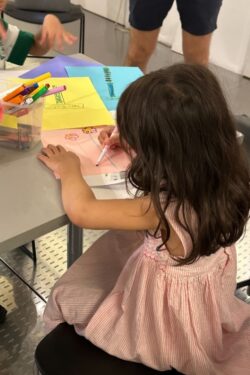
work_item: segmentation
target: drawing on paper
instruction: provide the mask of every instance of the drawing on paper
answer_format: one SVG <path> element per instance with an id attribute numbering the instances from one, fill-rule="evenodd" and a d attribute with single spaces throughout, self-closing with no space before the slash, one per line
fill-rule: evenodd
<path id="1" fill-rule="evenodd" d="M 108 174 L 125 171 L 129 164 L 129 158 L 123 150 L 118 148 L 114 150 L 109 149 L 99 166 L 96 166 L 96 162 L 102 149 L 102 147 L 98 140 L 98 135 L 102 128 L 89 127 L 84 129 L 73 129 L 49 131 L 43 131 L 41 136 L 43 145 L 46 146 L 49 144 L 58 145 L 62 145 L 66 150 L 71 151 L 77 154 L 81 161 L 81 164 L 83 176 L 91 176 L 103 174 Z"/>

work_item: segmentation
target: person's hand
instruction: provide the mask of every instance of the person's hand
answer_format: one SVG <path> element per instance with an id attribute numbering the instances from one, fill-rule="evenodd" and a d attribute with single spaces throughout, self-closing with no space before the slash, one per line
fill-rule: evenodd
<path id="1" fill-rule="evenodd" d="M 40 45 L 46 49 L 50 50 L 51 49 L 62 50 L 64 44 L 71 45 L 77 41 L 77 37 L 70 33 L 66 31 L 58 18 L 51 14 L 45 16 L 43 24 L 37 41 Z"/>
<path id="2" fill-rule="evenodd" d="M 114 134 L 112 134 L 113 130 L 114 130 L 114 126 L 106 126 L 100 133 L 98 137 L 98 139 L 101 144 L 101 145 L 106 146 L 106 145 L 113 149 L 120 146 L 119 134 L 117 132 Z"/>
<path id="3" fill-rule="evenodd" d="M 74 173 L 81 173 L 80 160 L 77 155 L 72 152 L 65 150 L 63 146 L 57 145 L 59 146 L 49 145 L 42 149 L 40 154 L 37 155 L 38 159 L 44 163 L 48 168 L 61 177 L 63 175 Z"/>

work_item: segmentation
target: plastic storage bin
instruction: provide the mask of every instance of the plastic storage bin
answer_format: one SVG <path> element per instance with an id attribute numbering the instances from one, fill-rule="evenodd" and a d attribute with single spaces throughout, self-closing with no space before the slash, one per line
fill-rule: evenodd
<path id="1" fill-rule="evenodd" d="M 0 118 L 0 146 L 22 150 L 26 150 L 31 148 L 39 142 L 41 138 L 42 114 L 43 116 L 44 99 L 41 98 L 29 105 L 25 104 L 17 105 L 3 101 L 1 98 L 9 91 L 11 91 L 10 86 L 14 87 L 13 83 L 5 82 L 6 83 L 0 82 L 1 93 L 0 104 L 0 110 L 3 114 Z"/>

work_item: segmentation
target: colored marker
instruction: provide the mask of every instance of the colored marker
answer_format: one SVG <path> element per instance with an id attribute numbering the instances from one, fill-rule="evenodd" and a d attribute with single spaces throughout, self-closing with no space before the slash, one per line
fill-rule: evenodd
<path id="1" fill-rule="evenodd" d="M 45 97 L 50 95 L 59 93 L 66 90 L 66 86 L 64 84 L 63 86 L 59 86 L 51 89 L 46 92 L 43 96 Z"/>
<path id="2" fill-rule="evenodd" d="M 25 83 L 26 86 L 31 85 L 33 84 L 41 81 L 51 77 L 51 73 L 50 72 L 46 72 L 48 73 L 45 73 L 41 75 L 27 81 Z"/>
<path id="3" fill-rule="evenodd" d="M 42 87 L 39 91 L 30 98 L 27 98 L 25 101 L 26 104 L 31 104 L 42 96 L 48 91 L 49 85 L 50 84 L 46 84 L 46 85 Z"/>
<path id="4" fill-rule="evenodd" d="M 15 104 L 20 104 L 24 101 L 24 97 L 20 94 L 12 98 L 7 102 Z"/>
<path id="5" fill-rule="evenodd" d="M 98 166 L 109 149 L 110 146 L 109 145 L 105 145 L 98 158 L 96 162 L 96 166 Z M 115 126 L 110 136 L 110 138 L 114 135 L 118 133 L 118 131 L 117 126 Z"/>
<path id="6" fill-rule="evenodd" d="M 20 93 L 21 95 L 25 96 L 31 93 L 37 88 L 38 88 L 38 83 L 34 83 L 34 84 L 27 87 Z"/>
<path id="7" fill-rule="evenodd" d="M 3 97 L 3 101 L 8 101 L 16 96 L 22 92 L 26 87 L 24 84 L 20 86 L 14 90 L 10 93 Z"/>
<path id="8" fill-rule="evenodd" d="M 38 84 L 38 86 L 32 93 L 28 95 L 28 98 L 30 98 L 38 92 L 40 91 L 38 90 L 42 89 L 40 88 L 44 86 L 39 86 Z M 27 99 L 26 97 L 25 99 Z"/>

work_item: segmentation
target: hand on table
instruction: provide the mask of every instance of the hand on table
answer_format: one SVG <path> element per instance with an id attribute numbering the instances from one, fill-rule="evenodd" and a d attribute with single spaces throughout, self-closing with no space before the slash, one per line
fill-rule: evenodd
<path id="1" fill-rule="evenodd" d="M 42 149 L 40 154 L 38 155 L 38 159 L 44 163 L 48 168 L 61 177 L 63 175 L 75 173 L 81 173 L 80 160 L 77 155 L 70 151 L 66 151 L 64 147 L 59 145 L 55 146 L 53 145 L 49 145 Z"/>

